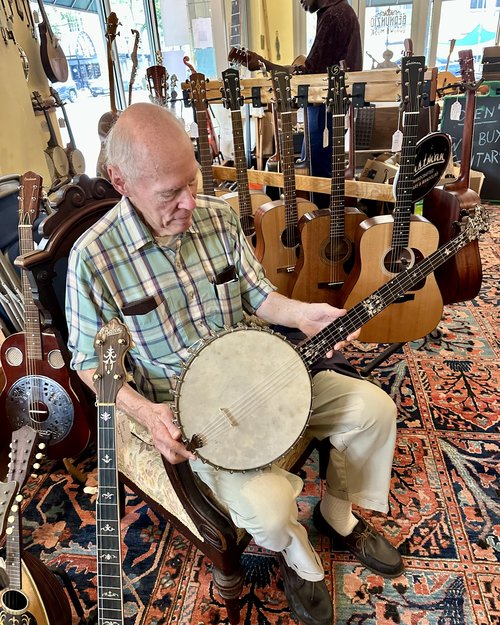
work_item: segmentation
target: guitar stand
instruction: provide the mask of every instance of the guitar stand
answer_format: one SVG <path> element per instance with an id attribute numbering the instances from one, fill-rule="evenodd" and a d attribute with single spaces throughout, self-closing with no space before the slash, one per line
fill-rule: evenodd
<path id="1" fill-rule="evenodd" d="M 60 567 L 49 567 L 49 570 L 54 574 L 59 577 L 63 585 L 67 592 L 75 610 L 79 618 L 79 625 L 84 625 L 87 621 L 84 620 L 84 612 L 77 594 L 71 581 L 65 570 Z"/>
<path id="2" fill-rule="evenodd" d="M 371 378 L 371 372 L 378 366 L 401 348 L 405 343 L 403 342 L 399 342 L 397 343 L 392 343 L 381 353 L 372 360 L 369 364 L 362 368 L 359 372 L 362 378 Z"/>

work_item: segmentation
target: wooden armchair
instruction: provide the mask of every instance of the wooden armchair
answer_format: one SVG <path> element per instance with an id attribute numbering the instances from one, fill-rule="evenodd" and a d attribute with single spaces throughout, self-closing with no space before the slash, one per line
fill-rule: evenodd
<path id="1" fill-rule="evenodd" d="M 124 413 L 117 411 L 119 426 L 122 430 L 118 455 L 119 475 L 121 482 L 138 494 L 159 515 L 167 519 L 213 563 L 213 580 L 226 605 L 230 624 L 235 625 L 240 621 L 239 597 L 244 583 L 239 559 L 250 539 L 247 533 L 235 527 L 228 514 L 205 485 L 194 475 L 188 462 L 176 465 L 169 464 L 148 441 L 147 433 Z M 57 200 L 57 211 L 46 219 L 41 226 L 43 237 L 40 249 L 16 261 L 28 272 L 35 300 L 40 307 L 47 322 L 58 330 L 61 336 L 68 339 L 62 294 L 67 266 L 67 256 L 75 240 L 120 199 L 107 181 L 81 176 L 77 184 L 67 185 Z M 312 447 L 312 441 L 305 441 L 279 464 L 291 470 L 301 467 Z"/>

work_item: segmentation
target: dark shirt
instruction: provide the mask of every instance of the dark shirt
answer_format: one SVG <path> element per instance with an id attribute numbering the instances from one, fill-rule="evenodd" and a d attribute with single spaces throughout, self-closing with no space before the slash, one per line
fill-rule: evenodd
<path id="1" fill-rule="evenodd" d="M 358 71 L 362 69 L 362 56 L 360 31 L 358 19 L 354 11 L 346 0 L 334 0 L 330 5 L 317 11 L 317 24 L 315 40 L 305 62 L 304 73 L 326 73 L 328 67 L 338 63 L 342 60 L 346 60 L 347 69 L 351 71 Z"/>

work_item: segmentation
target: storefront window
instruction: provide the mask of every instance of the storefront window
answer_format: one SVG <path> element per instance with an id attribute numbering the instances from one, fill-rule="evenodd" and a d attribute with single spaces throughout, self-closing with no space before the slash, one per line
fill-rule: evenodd
<path id="1" fill-rule="evenodd" d="M 367 0 L 365 15 L 364 49 L 363 69 L 371 69 L 391 67 L 398 63 L 404 51 L 404 40 L 411 37 L 411 27 L 413 2 L 382 2 L 378 0 Z"/>

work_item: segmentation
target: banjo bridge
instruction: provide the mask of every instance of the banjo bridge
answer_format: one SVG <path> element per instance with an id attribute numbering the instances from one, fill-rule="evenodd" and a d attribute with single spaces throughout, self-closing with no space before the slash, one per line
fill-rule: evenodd
<path id="1" fill-rule="evenodd" d="M 236 420 L 228 408 L 222 408 L 220 409 L 223 415 L 226 419 L 231 427 L 234 427 L 238 425 L 237 421 Z"/>

